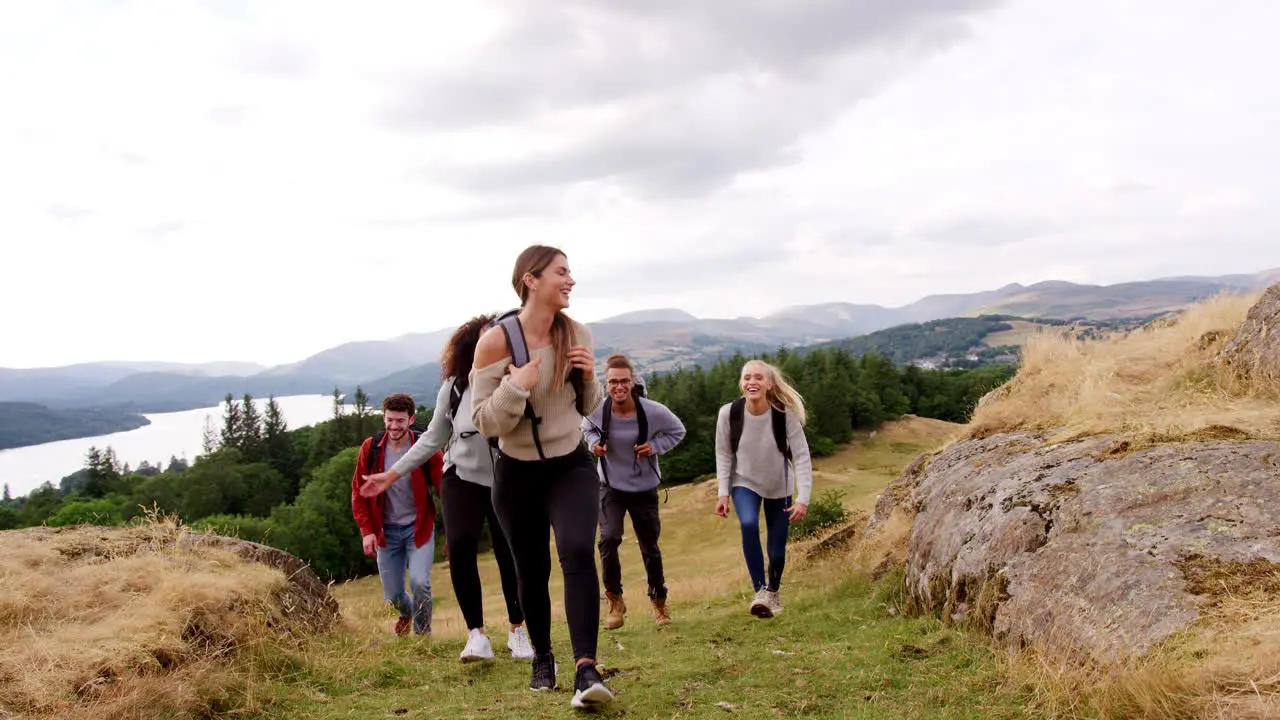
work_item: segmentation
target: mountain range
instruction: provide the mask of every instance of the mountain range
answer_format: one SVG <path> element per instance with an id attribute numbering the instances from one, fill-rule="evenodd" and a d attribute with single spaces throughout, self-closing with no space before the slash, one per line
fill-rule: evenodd
<path id="1" fill-rule="evenodd" d="M 791 306 L 761 317 L 699 318 L 677 308 L 642 309 L 589 324 L 600 360 L 613 352 L 627 352 L 645 372 L 714 361 L 718 356 L 740 352 L 745 354 L 842 339 L 908 323 L 989 314 L 1052 319 L 1122 320 L 1154 317 L 1223 292 L 1254 292 L 1280 280 L 1280 267 L 1256 273 L 1209 277 L 1175 277 L 1103 286 L 1050 281 L 1025 286 L 1016 284 L 977 293 L 932 295 L 900 307 L 845 303 Z M 433 405 L 440 370 L 436 360 L 453 327 L 388 339 L 347 342 L 293 363 L 270 367 L 237 361 L 201 364 L 105 362 L 50 368 L 0 370 L 0 401 L 34 402 L 53 407 L 114 407 L 136 412 L 162 412 L 216 405 L 228 394 L 260 397 L 332 392 L 335 386 L 349 393 L 359 384 L 377 404 L 389 391 L 411 391 L 421 404 Z"/>

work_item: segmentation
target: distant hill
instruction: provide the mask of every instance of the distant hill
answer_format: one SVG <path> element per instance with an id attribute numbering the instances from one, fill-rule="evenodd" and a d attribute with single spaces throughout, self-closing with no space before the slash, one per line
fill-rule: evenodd
<path id="1" fill-rule="evenodd" d="M 685 311 L 671 308 L 643 310 L 625 313 L 602 320 L 599 324 L 622 324 L 664 322 L 689 322 L 698 321 L 697 317 Z"/>
<path id="2" fill-rule="evenodd" d="M 360 385 L 370 399 L 370 405 L 380 409 L 383 398 L 393 393 L 402 392 L 412 395 L 416 403 L 428 407 L 433 407 L 441 384 L 440 379 L 441 366 L 437 363 L 433 362 L 396 372 Z"/>
<path id="3" fill-rule="evenodd" d="M 1143 319 L 1181 309 L 1193 302 L 1223 292 L 1257 291 L 1280 279 L 1280 268 L 1255 273 L 1210 277 L 1183 277 L 1103 286 L 1051 281 L 1027 285 L 1014 284 L 978 293 L 930 295 L 905 306 L 891 308 L 873 304 L 833 303 L 788 307 L 760 318 L 697 318 L 681 310 L 668 308 L 634 311 L 589 324 L 601 359 L 613 351 L 628 352 L 646 371 L 713 362 L 722 356 L 834 342 L 898 326 L 948 318 L 1004 315 L 1049 320 L 1084 319 L 1102 321 Z M 140 411 L 176 410 L 216 404 L 228 393 L 261 396 L 351 390 L 358 384 L 381 393 L 400 383 L 416 394 L 432 395 L 435 387 L 431 369 L 454 327 L 382 340 L 344 343 L 294 363 L 264 369 L 250 364 L 101 363 L 29 370 L 0 369 L 0 400 L 34 402 L 55 407 L 117 406 Z"/>
<path id="4" fill-rule="evenodd" d="M 0 402 L 0 450 L 34 445 L 61 440 L 99 435 L 130 430 L 147 425 L 150 421 L 138 414 L 106 409 L 59 410 L 32 403 Z"/>

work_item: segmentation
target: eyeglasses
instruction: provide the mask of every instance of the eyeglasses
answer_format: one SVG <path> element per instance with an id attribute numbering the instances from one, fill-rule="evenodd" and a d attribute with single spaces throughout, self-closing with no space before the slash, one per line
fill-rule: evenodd
<path id="1" fill-rule="evenodd" d="M 630 379 L 612 379 L 606 381 L 606 384 L 611 387 L 624 387 L 632 384 L 633 381 Z"/>

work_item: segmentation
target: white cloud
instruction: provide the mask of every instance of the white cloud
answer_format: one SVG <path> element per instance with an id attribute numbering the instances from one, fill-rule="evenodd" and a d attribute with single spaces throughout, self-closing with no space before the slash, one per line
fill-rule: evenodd
<path id="1" fill-rule="evenodd" d="M 337 343 L 450 326 L 475 312 L 511 305 L 510 263 L 527 243 L 564 246 L 579 280 L 574 313 L 583 320 L 641 307 L 678 306 L 703 316 L 762 314 L 786 305 L 837 300 L 899 305 L 929 293 L 974 291 L 1048 278 L 1107 283 L 1165 275 L 1245 272 L 1280 265 L 1280 212 L 1259 200 L 1276 194 L 1280 95 L 1265 68 L 1275 66 L 1280 19 L 1266 0 L 1215 6 L 1190 0 L 1106 3 L 805 0 L 801 2 L 646 3 L 643 10 L 588 0 L 548 5 L 518 0 L 431 7 L 406 0 L 362 5 L 137 0 L 111 3 L 13 3 L 0 10 L 0 232 L 2 365 L 20 367 L 114 358 L 288 362 Z"/>

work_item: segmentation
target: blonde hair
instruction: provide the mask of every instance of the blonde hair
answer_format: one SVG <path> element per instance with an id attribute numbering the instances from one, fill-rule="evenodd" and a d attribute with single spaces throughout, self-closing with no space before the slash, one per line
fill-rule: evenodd
<path id="1" fill-rule="evenodd" d="M 749 366 L 755 366 L 765 370 L 771 381 L 771 386 L 766 394 L 766 398 L 772 407 L 794 414 L 802 426 L 806 423 L 806 411 L 803 397 L 798 392 L 786 379 L 777 367 L 763 360 L 753 359 L 744 364 L 743 373 Z"/>

